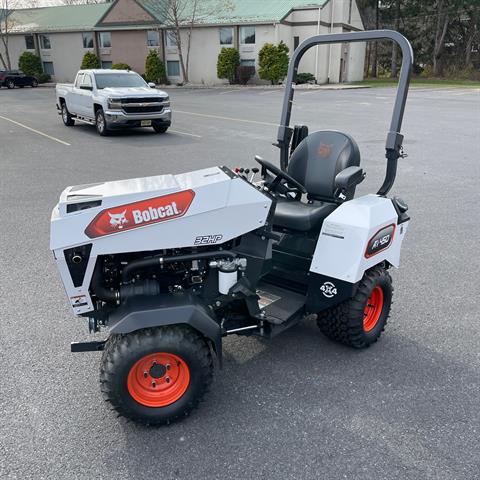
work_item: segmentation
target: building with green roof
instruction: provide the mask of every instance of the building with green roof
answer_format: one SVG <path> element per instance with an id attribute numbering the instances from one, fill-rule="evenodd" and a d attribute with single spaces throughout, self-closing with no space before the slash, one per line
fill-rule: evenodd
<path id="1" fill-rule="evenodd" d="M 174 22 L 166 0 L 117 0 L 107 3 L 22 9 L 9 12 L 9 50 L 12 68 L 17 68 L 18 59 L 23 51 L 33 51 L 40 55 L 45 72 L 51 74 L 55 81 L 72 81 L 86 51 L 93 51 L 99 58 L 103 68 L 110 68 L 113 63 L 124 62 L 143 74 L 146 55 L 152 49 L 156 49 L 166 65 L 169 80 L 173 83 L 184 82 L 177 43 L 175 23 L 178 23 L 183 54 L 185 58 L 192 17 L 191 4 L 186 0 L 185 7 Z M 242 65 L 258 67 L 258 52 L 265 43 L 285 43 L 291 51 L 304 39 L 314 34 L 359 30 L 363 27 L 355 0 L 200 0 L 197 5 L 191 36 L 188 74 L 190 82 L 209 85 L 223 83 L 216 75 L 217 56 L 223 47 L 233 47 L 239 50 Z M 324 46 L 312 50 L 302 60 L 300 71 L 312 73 L 319 83 L 357 80 L 363 78 L 364 44 L 351 44 L 348 48 L 341 45 Z M 251 82 L 260 81 L 256 75 Z"/>

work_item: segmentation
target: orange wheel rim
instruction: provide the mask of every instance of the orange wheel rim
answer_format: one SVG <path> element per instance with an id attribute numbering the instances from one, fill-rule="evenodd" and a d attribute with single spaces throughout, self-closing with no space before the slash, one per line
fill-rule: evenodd
<path id="1" fill-rule="evenodd" d="M 363 327 L 365 332 L 368 332 L 375 328 L 380 318 L 382 312 L 384 300 L 384 294 L 382 288 L 379 286 L 375 286 L 368 300 L 364 310 L 364 314 Z"/>
<path id="2" fill-rule="evenodd" d="M 130 370 L 127 381 L 128 390 L 132 398 L 142 405 L 155 408 L 167 406 L 175 402 L 183 396 L 189 386 L 190 380 L 190 374 L 188 366 L 185 361 L 178 356 L 170 353 L 160 352 L 147 355 L 137 361 Z"/>

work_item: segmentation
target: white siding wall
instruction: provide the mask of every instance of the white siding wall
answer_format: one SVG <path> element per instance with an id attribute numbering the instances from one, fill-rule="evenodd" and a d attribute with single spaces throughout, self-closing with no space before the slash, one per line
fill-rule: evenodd
<path id="1" fill-rule="evenodd" d="M 42 62 L 53 62 L 55 74 L 53 79 L 58 82 L 64 82 L 73 81 L 76 73 L 80 67 L 83 56 L 87 50 L 83 50 L 82 35 L 79 31 L 69 33 L 53 33 L 49 34 L 51 45 L 51 49 L 47 50 L 40 49 L 40 55 Z M 17 69 L 19 57 L 26 49 L 24 35 L 15 34 L 10 36 L 9 41 L 9 48 L 11 59 L 12 69 Z M 33 49 L 29 51 L 36 53 Z"/>

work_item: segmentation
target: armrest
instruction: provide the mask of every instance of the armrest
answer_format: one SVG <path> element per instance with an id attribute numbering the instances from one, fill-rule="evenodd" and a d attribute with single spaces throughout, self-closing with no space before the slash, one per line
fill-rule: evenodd
<path id="1" fill-rule="evenodd" d="M 363 181 L 366 175 L 361 167 L 357 166 L 350 166 L 343 170 L 338 173 L 335 178 L 335 188 L 342 190 L 348 190 L 353 187 L 354 187 Z"/>

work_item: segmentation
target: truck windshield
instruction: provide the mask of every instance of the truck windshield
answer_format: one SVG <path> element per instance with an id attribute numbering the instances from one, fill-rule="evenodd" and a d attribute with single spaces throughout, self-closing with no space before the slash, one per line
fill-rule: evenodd
<path id="1" fill-rule="evenodd" d="M 126 73 L 103 73 L 101 74 L 95 74 L 97 89 L 125 87 L 143 87 L 147 86 L 145 81 L 138 74 Z"/>

